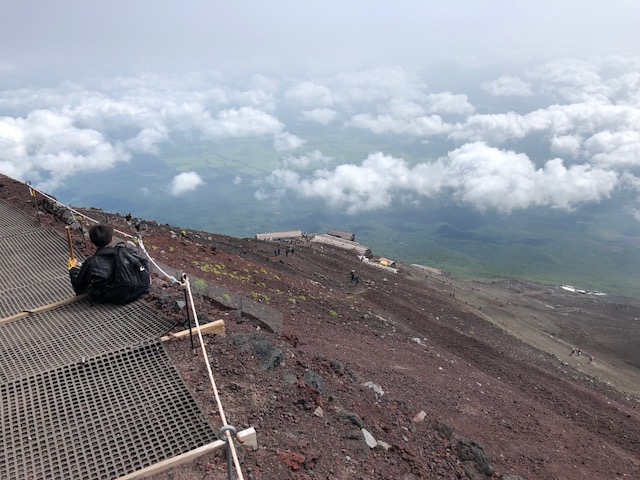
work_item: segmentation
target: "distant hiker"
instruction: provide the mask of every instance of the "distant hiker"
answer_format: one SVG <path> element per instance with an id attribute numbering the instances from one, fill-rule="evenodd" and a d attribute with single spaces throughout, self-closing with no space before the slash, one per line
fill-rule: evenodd
<path id="1" fill-rule="evenodd" d="M 123 304 L 139 299 L 149 289 L 150 283 L 150 272 L 148 260 L 142 255 L 130 249 L 123 242 L 110 247 L 114 231 L 111 226 L 104 224 L 93 225 L 89 230 L 90 241 L 97 247 L 95 254 L 80 265 L 76 259 L 69 259 L 68 265 L 71 282 L 76 294 L 88 293 L 92 302 Z"/>
<path id="2" fill-rule="evenodd" d="M 292 247 L 294 246 L 290 247 L 290 252 L 293 257 L 294 253 L 294 247 Z"/>
<path id="3" fill-rule="evenodd" d="M 285 255 L 287 258 L 290 252 L 290 248 L 288 245 L 285 250 Z"/>
<path id="4" fill-rule="evenodd" d="M 355 270 L 351 270 L 350 273 L 350 277 L 352 284 L 355 280 Z"/>
<path id="5" fill-rule="evenodd" d="M 572 356 L 576 354 L 576 352 L 575 348 L 572 348 L 571 353 L 570 351 L 570 356 Z"/>
<path id="6" fill-rule="evenodd" d="M 278 255 L 278 251 L 277 248 L 274 248 L 274 256 L 277 256 Z"/>
<path id="7" fill-rule="evenodd" d="M 581 350 L 579 347 L 576 352 L 576 356 L 580 356 L 581 352 Z"/>

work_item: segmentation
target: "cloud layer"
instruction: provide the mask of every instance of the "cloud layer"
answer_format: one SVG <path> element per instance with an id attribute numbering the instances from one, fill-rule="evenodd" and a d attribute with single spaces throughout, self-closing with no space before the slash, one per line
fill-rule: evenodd
<path id="1" fill-rule="evenodd" d="M 565 166 L 562 160 L 557 158 L 547 161 L 540 169 L 524 154 L 488 146 L 483 141 L 466 144 L 434 162 L 421 164 L 411 167 L 404 160 L 381 153 L 371 154 L 359 164 L 342 164 L 330 170 L 326 169 L 316 170 L 311 176 L 304 176 L 289 170 L 280 169 L 273 172 L 267 180 L 278 196 L 290 190 L 302 197 L 320 199 L 337 208 L 346 208 L 349 214 L 389 207 L 393 201 L 416 202 L 431 198 L 449 198 L 482 210 L 494 210 L 505 213 L 534 206 L 552 207 L 568 210 L 585 203 L 598 201 L 610 197 L 619 183 L 619 176 L 615 171 L 583 165 Z M 259 194 L 264 198 L 264 191 Z"/>
<path id="2" fill-rule="evenodd" d="M 215 150 L 217 143 L 232 139 L 267 139 L 272 147 L 266 155 L 279 161 L 279 167 L 261 179 L 257 195 L 262 201 L 293 196 L 317 199 L 352 213 L 388 208 L 398 202 L 421 203 L 437 197 L 481 209 L 508 213 L 533 206 L 569 210 L 608 199 L 624 189 L 638 191 L 640 183 L 640 60 L 635 57 L 610 56 L 593 62 L 580 59 L 554 60 L 487 78 L 481 71 L 471 75 L 459 89 L 433 89 L 429 85 L 436 78 L 397 66 L 294 79 L 257 74 L 231 81 L 203 72 L 180 75 L 150 74 L 61 83 L 57 87 L 6 89 L 0 92 L 0 171 L 13 177 L 32 181 L 42 188 L 55 189 L 75 173 L 109 169 L 121 162 L 135 162 L 140 155 L 162 156 L 168 145 L 189 145 Z M 171 194 L 181 195 L 202 185 L 204 172 L 195 170 L 186 173 L 172 172 Z M 526 101 L 511 109 L 516 100 Z"/>

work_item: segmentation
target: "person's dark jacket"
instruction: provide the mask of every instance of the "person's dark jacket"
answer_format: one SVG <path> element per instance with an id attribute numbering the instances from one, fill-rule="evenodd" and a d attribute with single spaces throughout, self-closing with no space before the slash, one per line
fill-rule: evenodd
<path id="1" fill-rule="evenodd" d="M 74 267 L 69 270 L 70 277 L 73 288 L 77 295 L 87 293 L 94 282 L 104 284 L 104 282 L 112 277 L 115 263 L 114 247 L 102 247 L 97 249 L 95 254 L 87 259 L 80 268 Z"/>

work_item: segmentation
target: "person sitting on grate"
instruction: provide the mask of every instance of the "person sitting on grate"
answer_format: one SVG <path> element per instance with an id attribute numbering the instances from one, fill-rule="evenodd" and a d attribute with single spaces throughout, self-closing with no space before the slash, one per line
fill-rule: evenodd
<path id="1" fill-rule="evenodd" d="M 108 246 L 112 243 L 114 231 L 111 226 L 103 224 L 96 224 L 89 229 L 89 236 L 91 241 L 97 248 L 95 254 L 87 259 L 84 264 L 80 264 L 74 259 L 69 259 L 68 267 L 72 285 L 77 295 L 88 293 L 91 302 L 124 304 L 139 299 L 150 287 L 150 271 L 148 261 L 144 256 L 130 249 L 123 243 L 119 243 L 113 246 Z"/>

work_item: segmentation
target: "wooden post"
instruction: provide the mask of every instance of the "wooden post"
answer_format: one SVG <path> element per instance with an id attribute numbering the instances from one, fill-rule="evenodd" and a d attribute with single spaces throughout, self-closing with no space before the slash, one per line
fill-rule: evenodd
<path id="1" fill-rule="evenodd" d="M 67 239 L 69 251 L 70 253 L 70 258 L 72 261 L 75 260 L 74 252 L 72 244 L 70 226 L 65 226 Z"/>
<path id="2" fill-rule="evenodd" d="M 223 320 L 216 320 L 218 321 L 211 322 L 201 326 L 200 330 L 202 334 L 211 333 L 220 335 L 225 336 L 225 325 Z M 190 330 L 184 330 L 179 332 L 170 334 L 162 337 L 161 339 L 163 342 L 176 340 L 180 340 L 186 338 L 190 336 Z"/>

